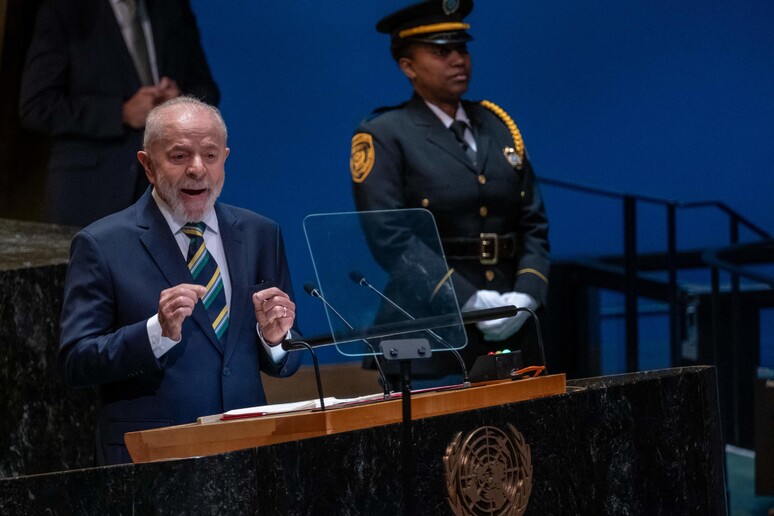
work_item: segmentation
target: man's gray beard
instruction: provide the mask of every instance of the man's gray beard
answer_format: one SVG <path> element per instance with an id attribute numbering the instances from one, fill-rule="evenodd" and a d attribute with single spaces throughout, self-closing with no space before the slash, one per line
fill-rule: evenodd
<path id="1" fill-rule="evenodd" d="M 178 194 L 178 189 L 172 187 L 164 176 L 159 175 L 156 182 L 161 197 L 166 202 L 175 218 L 189 222 L 196 222 L 202 220 L 205 214 L 207 214 L 213 207 L 222 190 L 222 183 L 216 188 L 210 190 L 209 197 L 202 210 L 187 211 L 184 203 Z"/>

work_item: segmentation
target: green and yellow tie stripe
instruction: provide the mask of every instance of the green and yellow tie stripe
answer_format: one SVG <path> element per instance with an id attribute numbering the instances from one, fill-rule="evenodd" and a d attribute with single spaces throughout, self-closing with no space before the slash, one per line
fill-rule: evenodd
<path id="1" fill-rule="evenodd" d="M 229 324 L 229 318 L 222 278 L 219 266 L 207 249 L 204 240 L 205 223 L 201 222 L 188 223 L 180 230 L 190 238 L 188 254 L 188 267 L 195 283 L 206 287 L 207 291 L 202 302 L 212 322 L 212 326 L 219 340 L 223 340 Z"/>

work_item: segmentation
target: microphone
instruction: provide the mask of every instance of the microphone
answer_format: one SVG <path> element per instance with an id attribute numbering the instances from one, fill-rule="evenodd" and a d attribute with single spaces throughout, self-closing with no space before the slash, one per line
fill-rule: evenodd
<path id="1" fill-rule="evenodd" d="M 520 307 L 516 308 L 517 312 L 523 311 L 528 313 L 534 321 L 539 351 L 544 373 L 548 375 L 548 371 L 545 357 L 543 340 L 542 337 L 542 333 L 540 325 L 539 320 L 535 312 L 531 309 L 527 307 Z"/>
<path id="2" fill-rule="evenodd" d="M 352 281 L 361 286 L 365 286 L 374 292 L 396 309 L 411 320 L 417 319 L 368 282 L 364 275 L 357 271 L 350 271 L 349 276 Z M 429 329 L 423 330 L 433 337 L 433 338 L 451 351 L 457 359 L 463 372 L 463 388 L 470 387 L 469 375 L 463 359 L 457 350 L 437 333 Z"/>
<path id="3" fill-rule="evenodd" d="M 303 288 L 306 293 L 313 297 L 318 299 L 336 315 L 350 330 L 354 330 L 353 326 L 327 301 L 318 290 L 313 283 L 306 283 Z M 366 339 L 361 339 L 370 348 L 384 388 L 384 399 L 390 399 L 391 397 L 389 386 L 387 380 L 377 356 L 374 346 Z"/>
<path id="4" fill-rule="evenodd" d="M 320 410 L 325 411 L 325 405 L 319 369 L 318 359 L 312 346 L 307 342 L 299 340 L 294 340 L 291 348 L 285 348 L 284 344 L 282 348 L 291 351 L 301 348 L 298 346 L 304 347 L 309 351 L 312 357 L 318 393 L 320 404 Z"/>
<path id="5" fill-rule="evenodd" d="M 352 281 L 362 286 L 370 286 L 366 279 L 364 275 L 357 271 L 350 271 L 348 275 Z"/>

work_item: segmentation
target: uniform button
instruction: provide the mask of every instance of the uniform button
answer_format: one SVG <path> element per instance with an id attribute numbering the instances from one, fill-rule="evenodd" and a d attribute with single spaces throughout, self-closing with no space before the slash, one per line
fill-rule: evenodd
<path id="1" fill-rule="evenodd" d="M 479 174 L 481 175 L 478 175 L 478 180 L 479 184 L 483 185 L 486 184 L 486 178 L 483 174 Z"/>
<path id="2" fill-rule="evenodd" d="M 223 376 L 227 376 L 226 377 L 230 376 L 231 372 L 229 368 L 228 367 L 224 367 L 222 372 Z"/>
<path id="3" fill-rule="evenodd" d="M 525 191 L 521 191 L 520 194 L 520 195 L 523 200 L 526 196 L 526 192 Z"/>
<path id="4" fill-rule="evenodd" d="M 490 282 L 494 280 L 495 276 L 495 275 L 494 271 L 490 270 L 486 270 L 485 273 L 486 280 Z"/>
<path id="5" fill-rule="evenodd" d="M 425 198 L 423 198 L 421 202 L 422 207 L 426 208 L 429 207 L 430 203 L 429 199 Z"/>
<path id="6" fill-rule="evenodd" d="M 486 217 L 488 214 L 488 208 L 485 206 L 481 206 L 479 210 L 480 216 L 482 217 Z"/>

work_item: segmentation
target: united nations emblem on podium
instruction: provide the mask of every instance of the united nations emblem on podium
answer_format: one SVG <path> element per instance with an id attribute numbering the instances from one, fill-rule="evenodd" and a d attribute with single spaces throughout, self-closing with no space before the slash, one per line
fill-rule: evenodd
<path id="1" fill-rule="evenodd" d="M 521 516 L 526 510 L 532 488 L 532 474 L 531 451 L 522 434 L 512 425 L 508 424 L 505 431 L 493 426 L 484 426 L 470 432 L 463 437 L 461 432 L 457 433 L 447 448 L 443 461 L 444 462 L 448 500 L 455 515 L 496 515 Z"/>

